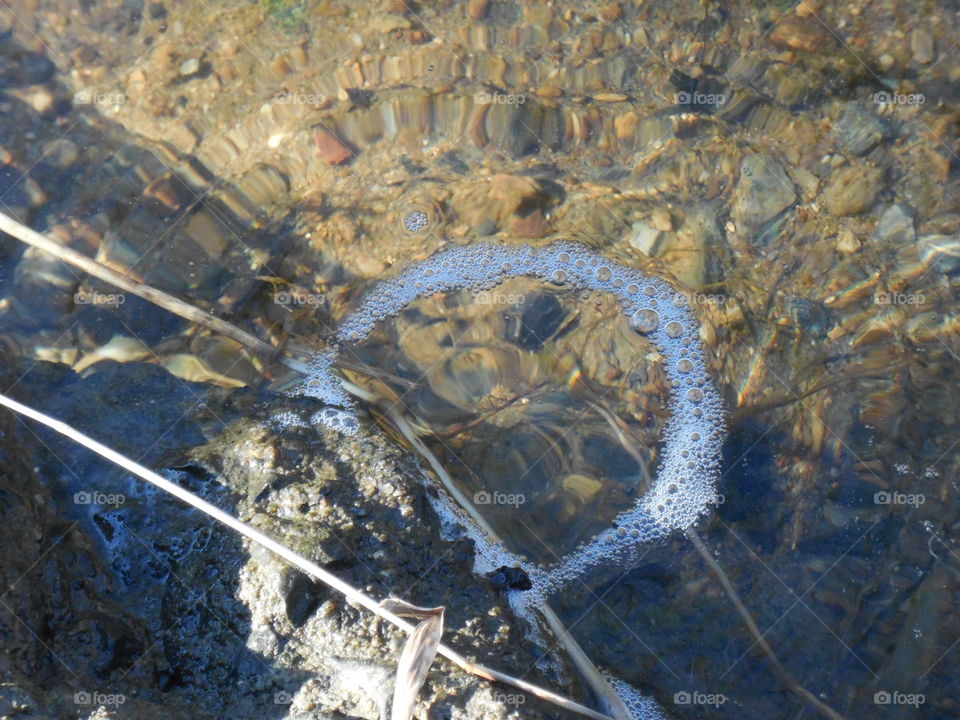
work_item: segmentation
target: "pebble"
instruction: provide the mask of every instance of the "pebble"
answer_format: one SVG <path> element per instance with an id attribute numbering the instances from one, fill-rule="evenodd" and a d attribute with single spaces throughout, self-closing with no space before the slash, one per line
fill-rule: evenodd
<path id="1" fill-rule="evenodd" d="M 47 162 L 60 169 L 64 169 L 68 168 L 74 164 L 78 158 L 79 152 L 77 145 L 67 138 L 60 138 L 46 144 L 43 149 L 43 156 Z"/>
<path id="2" fill-rule="evenodd" d="M 921 65 L 926 65 L 933 61 L 934 57 L 934 42 L 933 38 L 929 32 L 922 28 L 915 28 L 912 32 L 910 38 L 911 49 L 914 62 Z"/>
<path id="3" fill-rule="evenodd" d="M 622 102 L 627 100 L 627 95 L 620 93 L 598 93 L 593 95 L 593 100 L 599 102 Z"/>
<path id="4" fill-rule="evenodd" d="M 388 34 L 396 30 L 409 29 L 413 26 L 406 17 L 395 15 L 380 15 L 371 23 L 371 29 L 378 34 Z"/>
<path id="5" fill-rule="evenodd" d="M 319 153 L 322 158 L 333 165 L 338 165 L 343 163 L 350 159 L 353 155 L 352 150 L 343 143 L 332 133 L 324 128 L 318 128 L 315 141 Z"/>
<path id="6" fill-rule="evenodd" d="M 198 73 L 200 68 L 200 60 L 197 58 L 189 58 L 181 63 L 179 67 L 179 74 L 182 76 L 187 77 Z"/>
<path id="7" fill-rule="evenodd" d="M 794 186 L 781 165 L 774 157 L 764 154 L 759 153 L 746 156 L 741 163 L 739 180 L 732 207 L 731 215 L 737 227 L 752 234 L 796 202 L 797 197 Z"/>
<path id="8" fill-rule="evenodd" d="M 840 231 L 837 238 L 836 249 L 840 252 L 846 254 L 852 254 L 858 252 L 862 244 L 854 232 L 850 228 L 845 228 Z"/>
<path id="9" fill-rule="evenodd" d="M 777 22 L 767 37 L 768 42 L 779 48 L 794 50 L 801 50 L 809 52 L 822 52 L 833 48 L 836 43 L 832 34 L 814 17 L 799 17 L 795 15 L 790 15 Z"/>
<path id="10" fill-rule="evenodd" d="M 838 217 L 862 213 L 870 207 L 883 185 L 883 171 L 874 166 L 856 162 L 833 174 L 823 193 L 825 207 L 831 214 Z"/>
<path id="11" fill-rule="evenodd" d="M 616 2 L 608 2 L 600 11 L 600 16 L 607 22 L 612 22 L 621 18 L 623 13 L 620 3 Z"/>
<path id="12" fill-rule="evenodd" d="M 469 17 L 474 20 L 483 20 L 487 14 L 489 8 L 490 0 L 469 0 L 467 7 L 467 12 Z"/>
<path id="13" fill-rule="evenodd" d="M 44 86 L 29 94 L 27 99 L 30 106 L 38 113 L 45 113 L 53 107 L 54 103 L 54 98 L 51 92 Z"/>
<path id="14" fill-rule="evenodd" d="M 671 216 L 667 210 L 657 207 L 659 208 L 654 209 L 650 217 L 653 227 L 662 232 L 669 232 L 673 230 L 673 224 Z"/>
<path id="15" fill-rule="evenodd" d="M 616 117 L 614 123 L 616 135 L 618 139 L 623 140 L 632 137 L 636 129 L 640 119 L 637 113 L 631 111 Z"/>
<path id="16" fill-rule="evenodd" d="M 477 227 L 476 230 L 477 235 L 482 236 L 489 236 L 495 234 L 497 231 L 497 226 L 496 222 L 490 219 L 483 220 Z"/>
<path id="17" fill-rule="evenodd" d="M 916 237 L 912 213 L 908 208 L 900 204 L 892 204 L 883 212 L 872 237 L 887 244 L 898 245 L 915 242 Z"/>
<path id="18" fill-rule="evenodd" d="M 635 248 L 646 255 L 651 255 L 660 236 L 661 232 L 644 221 L 633 222 L 631 230 L 630 244 Z"/>
<path id="19" fill-rule="evenodd" d="M 854 155 L 864 155 L 874 147 L 883 139 L 885 132 L 885 126 L 880 118 L 873 112 L 855 101 L 849 101 L 845 106 L 833 129 L 833 134 L 837 141 L 839 147 L 845 151 Z"/>
<path id="20" fill-rule="evenodd" d="M 547 220 L 542 210 L 538 209 L 522 217 L 515 216 L 511 218 L 510 225 L 510 230 L 515 236 L 525 238 L 536 238 L 541 237 L 546 233 L 547 227 Z"/>

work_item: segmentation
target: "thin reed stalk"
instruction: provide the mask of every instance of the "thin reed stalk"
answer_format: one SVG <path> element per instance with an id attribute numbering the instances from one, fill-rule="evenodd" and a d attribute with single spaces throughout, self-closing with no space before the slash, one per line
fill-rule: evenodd
<path id="1" fill-rule="evenodd" d="M 83 446 L 191 506 L 257 544 L 273 552 L 301 570 L 342 594 L 349 601 L 364 608 L 409 634 L 415 630 L 415 626 L 382 606 L 375 600 L 310 560 L 302 556 L 258 530 L 228 514 L 196 495 L 84 434 L 67 424 L 8 397 L 0 393 L 0 405 L 42 424 Z M 605 715 L 546 689 L 526 681 L 472 662 L 448 646 L 440 644 L 438 653 L 466 672 L 491 681 L 510 685 L 562 708 L 596 720 L 614 720 Z"/>

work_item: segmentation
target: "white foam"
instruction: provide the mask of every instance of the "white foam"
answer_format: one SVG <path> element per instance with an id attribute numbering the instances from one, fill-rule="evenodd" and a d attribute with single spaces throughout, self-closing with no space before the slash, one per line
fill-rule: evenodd
<path id="1" fill-rule="evenodd" d="M 610 292 L 617 297 L 632 327 L 649 339 L 660 353 L 671 390 L 669 400 L 670 417 L 664 429 L 662 457 L 655 481 L 634 506 L 618 515 L 609 529 L 578 547 L 552 568 L 526 567 L 534 588 L 510 596 L 516 610 L 532 621 L 530 609 L 578 577 L 599 566 L 628 567 L 642 545 L 694 524 L 717 500 L 716 487 L 724 429 L 722 404 L 705 368 L 698 323 L 690 311 L 685 296 L 663 280 L 609 260 L 588 247 L 563 241 L 542 248 L 484 243 L 448 248 L 376 285 L 362 299 L 360 305 L 344 319 L 335 336 L 340 343 L 361 341 L 369 335 L 377 322 L 394 315 L 415 300 L 458 289 L 487 290 L 509 278 L 524 276 L 581 290 Z M 300 393 L 319 398 L 331 405 L 310 420 L 343 431 L 356 430 L 357 422 L 350 400 L 332 373 L 335 349 L 314 357 L 313 371 Z M 443 497 L 437 505 L 446 521 L 464 527 L 477 544 L 477 572 L 486 572 L 502 565 L 525 565 L 521 558 L 491 542 L 453 502 Z M 648 719 L 663 717 L 659 708 L 633 691 L 638 700 L 634 717 Z"/>
<path id="2" fill-rule="evenodd" d="M 662 458 L 655 482 L 634 507 L 616 517 L 611 529 L 577 548 L 550 571 L 534 570 L 534 593 L 545 597 L 594 566 L 625 563 L 641 545 L 693 524 L 707 512 L 716 498 L 715 480 L 718 472 L 720 448 L 724 432 L 722 405 L 703 364 L 703 353 L 698 334 L 699 326 L 682 295 L 661 279 L 611 261 L 583 245 L 563 242 L 540 248 L 483 243 L 448 248 L 376 285 L 362 299 L 359 306 L 344 319 L 335 336 L 339 342 L 359 342 L 368 336 L 378 321 L 396 314 L 416 299 L 454 290 L 488 288 L 510 277 L 528 276 L 582 290 L 611 292 L 619 299 L 623 312 L 660 352 L 671 389 L 669 404 L 671 416 L 665 428 Z M 348 398 L 331 373 L 333 350 L 314 358 L 314 371 L 302 391 L 339 407 L 320 412 L 312 420 L 341 430 L 357 427 Z"/>

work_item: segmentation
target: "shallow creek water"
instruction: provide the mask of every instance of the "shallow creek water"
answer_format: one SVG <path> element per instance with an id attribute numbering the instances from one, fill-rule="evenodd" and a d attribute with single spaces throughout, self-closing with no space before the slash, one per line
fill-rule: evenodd
<path id="1" fill-rule="evenodd" d="M 664 463 L 673 468 L 669 430 L 679 354 L 664 353 L 615 295 L 531 277 L 410 297 L 352 339 L 340 330 L 410 263 L 491 243 L 513 249 L 569 242 L 660 282 L 683 301 L 701 368 L 724 410 L 717 465 L 689 518 L 698 533 L 790 676 L 844 717 L 960 717 L 960 569 L 958 468 L 960 227 L 957 15 L 947 5 L 895 2 L 785 3 L 460 1 L 362 3 L 296 0 L 233 3 L 29 0 L 0 6 L 0 209 L 68 245 L 235 322 L 282 349 L 339 347 L 333 370 L 374 396 L 333 406 L 272 391 L 304 383 L 241 348 L 5 238 L 0 242 L 0 337 L 8 382 L 66 421 L 77 420 L 185 474 L 184 481 L 226 487 L 183 458 L 245 414 L 280 445 L 304 431 L 270 422 L 274 405 L 301 418 L 322 448 L 296 445 L 298 455 L 323 457 L 341 441 L 324 421 L 347 406 L 372 458 L 390 443 L 432 494 L 443 492 L 398 430 L 391 412 L 407 421 L 487 521 L 515 562 L 543 581 L 559 614 L 596 664 L 655 700 L 669 718 L 822 718 L 774 669 L 716 575 L 681 531 L 660 534 L 552 584 L 544 579 L 648 496 Z M 79 491 L 123 492 L 78 459 L 75 474 L 38 462 L 62 520 L 115 547 L 109 515 L 69 501 Z M 200 685 L 169 680 L 201 660 L 171 640 L 164 680 L 124 686 L 127 667 L 106 664 L 96 681 L 102 689 L 193 701 Z M 134 420 L 117 410 L 110 383 L 134 362 L 157 366 L 135 372 Z M 262 516 L 285 515 L 258 474 L 247 488 L 231 488 Z M 130 607 L 157 607 L 159 582 L 124 579 Z M 412 554 L 459 558 L 462 551 L 449 529 Z M 236 670 L 211 691 L 210 717 L 225 711 Z M 189 402 L 199 386 L 217 394 L 220 418 Z M 139 381 L 159 368 L 173 378 L 154 399 Z M 144 608 L 143 649 L 167 628 Z M 365 466 L 361 452 L 334 473 L 342 487 Z M 253 628 L 239 647 L 276 662 Z M 156 548 L 165 544 L 162 528 L 135 526 Z M 563 680 L 540 662 L 511 669 Z M 513 704 L 505 709 L 535 718 L 551 711 Z M 377 514 L 370 495 L 354 501 L 353 511 Z M 380 555 L 358 541 L 357 556 L 373 565 Z M 421 586 L 444 587 L 429 562 Z M 312 502 L 321 480 L 297 479 Z M 502 587 L 482 597 L 501 613 Z"/>

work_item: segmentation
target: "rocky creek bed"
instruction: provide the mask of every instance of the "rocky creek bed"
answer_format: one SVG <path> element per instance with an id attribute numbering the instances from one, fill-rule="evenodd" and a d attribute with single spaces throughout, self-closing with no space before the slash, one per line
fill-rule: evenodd
<path id="1" fill-rule="evenodd" d="M 784 662 L 801 683 L 851 718 L 875 713 L 877 693 L 924 696 L 924 704 L 882 707 L 886 717 L 950 717 L 957 711 L 957 449 L 958 366 L 957 17 L 939 3 L 811 3 L 589 2 L 575 8 L 548 2 L 83 2 L 24 0 L 0 7 L 0 203 L 37 230 L 237 321 L 279 345 L 297 337 L 321 343 L 366 287 L 404 263 L 452 243 L 582 241 L 634 267 L 668 278 L 693 299 L 714 378 L 730 412 L 721 505 L 700 531 Z M 290 716 L 377 717 L 400 638 L 298 576 L 125 481 L 78 450 L 5 419 L 3 573 L 3 678 L 9 715 L 76 717 L 101 711 L 74 703 L 74 693 L 124 693 L 116 717 Z M 526 673 L 538 655 L 500 595 L 470 573 L 470 548 L 444 540 L 423 495 L 423 470 L 368 417 L 357 441 L 305 430 L 268 431 L 261 422 L 289 402 L 263 389 L 264 369 L 233 345 L 137 301 L 78 302 L 111 290 L 5 238 L 0 248 L 5 389 L 189 484 L 372 590 L 448 608 L 450 641 L 495 666 Z M 630 574 L 565 593 L 558 608 L 596 661 L 654 696 L 676 717 L 814 718 L 769 671 L 722 589 L 684 539 L 654 546 Z M 518 709 L 478 681 L 435 670 L 424 696 L 429 717 L 552 716 L 531 700 Z M 72 497 L 92 490 L 129 496 L 129 506 L 94 517 Z M 728 701 L 706 706 L 675 702 L 696 690 Z M 561 687 L 570 678 L 536 677 Z"/>

